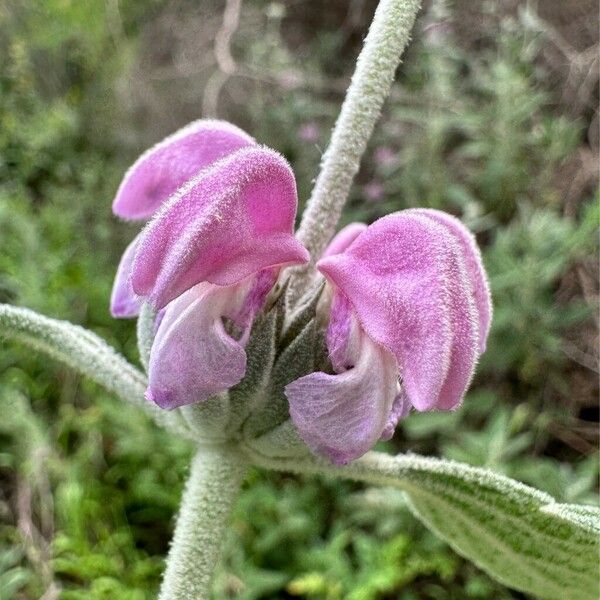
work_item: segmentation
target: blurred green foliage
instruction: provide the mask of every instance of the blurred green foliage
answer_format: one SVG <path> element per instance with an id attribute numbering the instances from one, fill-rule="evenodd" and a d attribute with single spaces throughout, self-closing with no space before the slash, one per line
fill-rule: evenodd
<path id="1" fill-rule="evenodd" d="M 598 201 L 589 185 L 567 207 L 562 177 L 585 141 L 588 116 L 566 118 L 539 55 L 545 40 L 515 19 L 496 18 L 476 51 L 457 40 L 441 14 L 426 13 L 372 142 L 344 219 L 369 221 L 389 212 L 416 205 L 438 207 L 459 215 L 478 233 L 496 302 L 494 327 L 475 382 L 463 408 L 453 413 L 412 414 L 383 449 L 438 454 L 501 471 L 570 502 L 594 502 L 598 469 L 594 413 L 597 389 L 593 372 L 595 286 L 588 283 L 597 255 Z M 86 325 L 136 361 L 134 324 L 110 319 L 107 302 L 119 254 L 136 229 L 114 221 L 108 207 L 123 171 L 144 145 L 168 132 L 166 114 L 181 126 L 188 117 L 184 80 L 206 87 L 201 72 L 175 73 L 166 98 L 157 93 L 146 102 L 140 91 L 155 74 L 140 82 L 140 70 L 174 64 L 187 53 L 168 35 L 186 19 L 201 27 L 209 50 L 221 15 L 210 3 L 120 1 L 6 1 L 0 7 L 0 299 Z M 141 415 L 60 367 L 4 341 L 0 358 L 0 598 L 153 598 L 157 588 L 191 449 L 157 429 Z M 523 597 L 500 586 L 456 555 L 415 520 L 399 495 L 348 484 L 252 472 L 237 506 L 215 592 L 215 599 L 306 598 L 324 600 L 505 599 Z M 368 19 L 366 15 L 353 29 L 313 25 L 308 14 L 276 3 L 248 0 L 232 45 L 241 75 L 224 84 L 218 115 L 238 121 L 262 141 L 282 151 L 294 165 L 302 202 L 307 197 Z M 193 96 L 192 118 L 199 116 L 200 98 Z"/>

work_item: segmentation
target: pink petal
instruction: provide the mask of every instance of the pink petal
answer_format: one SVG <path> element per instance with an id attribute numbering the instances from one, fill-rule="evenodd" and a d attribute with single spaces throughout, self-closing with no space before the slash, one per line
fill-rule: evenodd
<path id="1" fill-rule="evenodd" d="M 363 223 L 355 222 L 348 225 L 338 232 L 331 241 L 324 252 L 323 257 L 341 253 L 346 250 L 361 233 L 367 229 L 367 225 Z"/>
<path id="2" fill-rule="evenodd" d="M 244 349 L 255 316 L 262 307 L 269 292 L 277 279 L 278 270 L 266 270 L 233 286 L 223 287 L 208 283 L 201 283 L 184 293 L 168 305 L 160 322 L 151 352 L 149 370 L 149 386 L 146 394 L 148 399 L 167 409 L 203 401 L 229 388 L 239 382 L 245 374 L 246 360 Z M 235 339 L 224 330 L 223 317 L 230 319 L 241 331 L 239 339 Z"/>
<path id="3" fill-rule="evenodd" d="M 204 170 L 182 188 L 164 204 L 142 233 L 139 249 L 135 258 L 132 275 L 132 287 L 137 294 L 148 298 L 158 309 L 197 283 L 204 281 L 223 286 L 232 285 L 261 270 L 282 265 L 307 262 L 309 258 L 307 250 L 292 236 L 297 202 L 294 176 L 287 162 L 277 152 L 261 147 L 250 147 L 242 149 Z"/>
<path id="4" fill-rule="evenodd" d="M 269 293 L 275 284 L 279 274 L 279 269 L 266 269 L 258 273 L 254 278 L 240 310 L 236 313 L 227 315 L 233 320 L 235 324 L 245 332 L 244 341 L 249 333 L 255 317 L 262 308 Z"/>
<path id="5" fill-rule="evenodd" d="M 475 310 L 467 280 L 462 252 L 448 230 L 431 219 L 409 210 L 379 219 L 356 239 L 344 253 L 324 258 L 318 264 L 319 270 L 348 298 L 364 330 L 370 338 L 390 351 L 396 359 L 408 398 L 418 411 L 453 406 L 462 396 L 474 367 L 478 333 L 474 320 Z M 460 374 L 449 374 L 451 364 Z"/>
<path id="6" fill-rule="evenodd" d="M 461 247 L 468 273 L 478 313 L 479 329 L 479 353 L 481 354 L 485 351 L 486 343 L 491 324 L 492 312 L 492 303 L 488 280 L 484 270 L 480 252 L 474 236 L 458 219 L 447 213 L 432 209 L 416 209 L 415 212 L 427 216 L 448 228 Z"/>
<path id="7" fill-rule="evenodd" d="M 472 379 L 478 355 L 479 339 L 479 318 L 464 255 L 463 248 L 450 231 L 449 247 L 451 254 L 448 265 L 450 281 L 450 300 L 449 305 L 452 334 L 450 362 L 447 375 L 440 392 L 438 400 L 435 404 L 435 408 L 443 410 L 450 410 L 459 405 Z"/>
<path id="8" fill-rule="evenodd" d="M 301 437 L 315 453 L 324 455 L 337 464 L 344 464 L 359 457 L 369 450 L 381 436 L 389 417 L 398 389 L 396 360 L 392 354 L 362 334 L 360 342 L 355 350 L 356 363 L 347 371 L 334 375 L 318 372 L 303 377 L 287 385 L 285 390 L 290 406 L 290 415 Z"/>
<path id="9" fill-rule="evenodd" d="M 275 279 L 274 273 L 270 272 L 265 276 L 251 277 L 234 286 L 222 287 L 207 283 L 202 283 L 189 290 L 168 305 L 157 332 L 151 351 L 149 369 L 149 386 L 146 394 L 148 399 L 167 409 L 203 401 L 237 384 L 245 376 L 246 358 L 244 348 L 254 316 L 261 307 Z M 243 328 L 239 340 L 233 337 L 224 329 L 223 318 L 224 316 Z M 271 285 L 267 286 L 265 281 L 270 281 Z"/>
<path id="10" fill-rule="evenodd" d="M 223 121 L 205 120 L 198 120 L 179 130 L 142 154 L 125 175 L 113 203 L 113 213 L 125 219 L 136 220 L 149 218 L 170 195 L 205 167 L 241 148 L 256 144 L 253 138 L 232 124 Z"/>
<path id="11" fill-rule="evenodd" d="M 113 286 L 110 303 L 110 311 L 112 316 L 116 318 L 130 318 L 138 316 L 141 304 L 141 300 L 133 291 L 131 287 L 130 276 L 133 262 L 139 239 L 139 235 L 130 243 L 124 252 L 118 267 Z"/>
<path id="12" fill-rule="evenodd" d="M 331 305 L 329 323 L 327 329 L 326 342 L 328 350 L 328 355 L 334 370 L 337 372 L 341 372 L 353 366 L 348 361 L 348 357 L 353 355 L 351 345 L 351 336 L 357 326 L 356 319 L 352 319 L 352 309 L 350 304 L 346 297 L 341 293 L 336 293 L 333 297 Z"/>
<path id="13" fill-rule="evenodd" d="M 388 419 L 380 437 L 382 441 L 389 441 L 393 436 L 398 423 L 401 420 L 409 414 L 411 408 L 411 404 L 403 388 L 395 397 Z"/>

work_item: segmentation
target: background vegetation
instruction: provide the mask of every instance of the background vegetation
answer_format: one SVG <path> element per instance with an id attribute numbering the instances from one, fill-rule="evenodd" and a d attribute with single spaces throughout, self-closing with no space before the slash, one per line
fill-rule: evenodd
<path id="1" fill-rule="evenodd" d="M 561 501 L 594 502 L 598 471 L 597 298 L 598 14 L 595 2 L 474 2 L 425 3 L 411 46 L 355 186 L 346 220 L 372 220 L 390 211 L 418 205 L 442 208 L 462 217 L 478 234 L 493 287 L 496 317 L 488 349 L 463 408 L 454 413 L 412 414 L 384 448 L 450 457 L 493 468 L 549 492 Z M 26 306 L 91 327 L 136 362 L 134 324 L 112 320 L 108 313 L 109 292 L 120 253 L 138 228 L 113 219 L 109 205 L 125 169 L 146 146 L 200 115 L 230 119 L 287 156 L 295 168 L 301 200 L 305 201 L 376 2 L 228 0 L 227 6 L 206 0 L 5 0 L 0 5 L 0 301 Z M 3 340 L 0 367 L 0 599 L 146 599 L 156 592 L 191 449 L 158 430 L 144 417 L 58 365 Z M 214 599 L 505 599 L 525 597 L 500 586 L 452 552 L 413 518 L 399 496 L 395 507 L 358 485 L 311 480 L 253 471 L 236 509 Z"/>

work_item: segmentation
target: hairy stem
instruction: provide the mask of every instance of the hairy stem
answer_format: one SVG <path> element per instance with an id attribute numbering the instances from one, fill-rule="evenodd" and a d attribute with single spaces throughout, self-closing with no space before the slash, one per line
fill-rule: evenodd
<path id="1" fill-rule="evenodd" d="M 156 312 L 149 303 L 143 303 L 137 321 L 136 329 L 137 337 L 137 342 L 140 360 L 145 370 L 148 371 L 150 357 L 150 353 L 154 337 Z"/>
<path id="2" fill-rule="evenodd" d="M 328 147 L 323 157 L 321 169 L 300 225 L 298 236 L 310 252 L 312 260 L 316 262 L 334 233 L 349 192 L 353 179 L 359 169 L 360 161 L 389 91 L 403 51 L 407 44 L 420 4 L 420 0 L 381 0 L 368 33 Z"/>
<path id="3" fill-rule="evenodd" d="M 208 600 L 213 573 L 218 562 L 231 509 L 243 480 L 248 465 L 240 452 L 226 446 L 202 447 L 193 460 L 190 475 L 184 492 L 171 548 L 167 560 L 167 565 L 158 600 Z"/>

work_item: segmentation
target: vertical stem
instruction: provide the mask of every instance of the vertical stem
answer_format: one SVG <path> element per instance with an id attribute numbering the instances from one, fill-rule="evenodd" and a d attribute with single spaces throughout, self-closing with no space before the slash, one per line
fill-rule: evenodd
<path id="1" fill-rule="evenodd" d="M 377 8 L 337 121 L 328 148 L 323 157 L 321 169 L 302 219 L 298 233 L 299 238 L 309 251 L 314 263 L 320 257 L 326 245 L 334 233 L 354 177 L 359 168 L 360 161 L 379 115 L 384 101 L 389 93 L 396 69 L 409 38 L 420 4 L 420 0 L 381 0 Z"/>
<path id="2" fill-rule="evenodd" d="M 218 562 L 230 512 L 246 472 L 247 464 L 241 454 L 233 449 L 225 446 L 200 448 L 193 460 L 190 474 L 183 496 L 175 531 L 159 596 L 159 600 L 208 600 L 213 573 Z"/>

